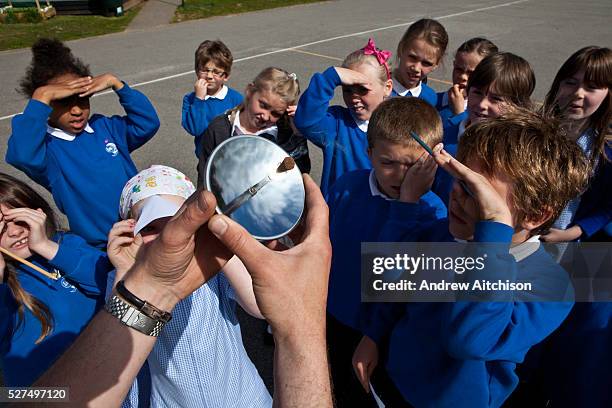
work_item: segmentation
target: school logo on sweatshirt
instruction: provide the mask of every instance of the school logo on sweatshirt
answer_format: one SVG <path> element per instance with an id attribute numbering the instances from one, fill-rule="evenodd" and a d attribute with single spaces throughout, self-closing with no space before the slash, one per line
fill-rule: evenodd
<path id="1" fill-rule="evenodd" d="M 63 277 L 62 277 L 60 282 L 62 287 L 69 290 L 72 293 L 77 291 L 76 287 L 70 283 Z"/>
<path id="2" fill-rule="evenodd" d="M 118 155 L 118 150 L 115 144 L 111 142 L 107 142 L 105 146 L 106 152 L 110 154 L 114 157 Z"/>

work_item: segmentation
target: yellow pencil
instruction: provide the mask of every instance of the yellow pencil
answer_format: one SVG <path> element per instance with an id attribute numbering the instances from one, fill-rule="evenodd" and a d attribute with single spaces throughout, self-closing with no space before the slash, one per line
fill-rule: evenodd
<path id="1" fill-rule="evenodd" d="M 4 248 L 0 247 L 0 252 L 1 252 L 11 257 L 17 261 L 22 263 L 53 280 L 57 280 L 58 278 L 57 274 L 52 274 L 41 268 L 22 258 L 12 253 Z"/>

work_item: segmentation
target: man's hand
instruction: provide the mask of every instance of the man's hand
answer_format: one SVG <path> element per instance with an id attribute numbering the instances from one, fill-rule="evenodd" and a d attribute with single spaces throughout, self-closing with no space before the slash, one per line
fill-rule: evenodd
<path id="1" fill-rule="evenodd" d="M 294 241 L 297 245 L 289 249 L 278 252 L 271 249 L 258 242 L 241 226 L 225 216 L 215 215 L 207 226 L 229 249 L 241 259 L 252 277 L 256 300 L 261 312 L 270 323 L 276 338 L 301 333 L 307 336 L 314 334 L 324 334 L 328 278 L 331 261 L 331 248 L 328 226 L 328 209 L 318 187 L 308 175 L 304 175 L 304 182 L 306 190 L 306 216 L 303 234 Z"/>
<path id="2" fill-rule="evenodd" d="M 185 298 L 212 277 L 222 268 L 232 255 L 207 228 L 202 228 L 215 212 L 216 202 L 214 195 L 206 191 L 198 191 L 191 196 L 168 222 L 159 236 L 139 252 L 134 267 L 126 274 L 125 285 L 130 290 L 134 287 L 138 288 L 134 293 L 143 299 L 163 310 L 170 311 L 180 300 Z"/>

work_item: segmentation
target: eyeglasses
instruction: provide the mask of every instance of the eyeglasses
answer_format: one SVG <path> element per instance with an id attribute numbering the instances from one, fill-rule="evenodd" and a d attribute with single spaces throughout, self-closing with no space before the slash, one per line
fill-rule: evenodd
<path id="1" fill-rule="evenodd" d="M 225 71 L 216 69 L 207 68 L 203 68 L 198 70 L 198 75 L 206 75 L 210 73 L 215 77 L 217 78 L 221 78 L 222 77 L 226 74 Z"/>

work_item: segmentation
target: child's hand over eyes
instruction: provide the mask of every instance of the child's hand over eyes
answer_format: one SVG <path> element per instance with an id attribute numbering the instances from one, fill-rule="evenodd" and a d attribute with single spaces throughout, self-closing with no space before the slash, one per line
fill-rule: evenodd
<path id="1" fill-rule="evenodd" d="M 345 68 L 339 67 L 335 67 L 336 72 L 337 72 L 343 86 L 359 86 L 365 88 L 365 90 L 371 90 L 371 83 L 369 78 L 362 73 Z"/>
<path id="2" fill-rule="evenodd" d="M 142 237 L 139 233 L 135 238 L 133 234 L 136 222 L 132 219 L 128 219 L 115 223 L 109 233 L 107 248 L 107 253 L 111 262 L 116 269 L 116 277 L 115 282 L 121 280 L 127 271 L 131 268 L 135 261 L 137 253 L 143 243 Z"/>
<path id="3" fill-rule="evenodd" d="M 81 95 L 87 92 L 92 85 L 92 77 L 83 77 L 78 79 L 66 82 L 41 86 L 34 91 L 32 98 L 48 105 L 53 101 L 59 100 L 70 97 L 74 95 Z"/>
<path id="4" fill-rule="evenodd" d="M 28 208 L 14 208 L 4 212 L 4 219 L 11 222 L 26 224 L 29 230 L 28 241 L 28 246 L 30 250 L 42 256 L 47 259 L 53 259 L 57 253 L 59 245 L 48 238 L 46 228 L 46 223 L 47 215 L 40 209 L 35 210 Z"/>
<path id="5" fill-rule="evenodd" d="M 91 83 L 86 91 L 78 95 L 81 97 L 85 97 L 90 96 L 98 92 L 111 88 L 116 91 L 123 88 L 123 83 L 113 75 L 109 73 L 92 78 Z"/>
<path id="6" fill-rule="evenodd" d="M 413 165 L 407 170 L 400 188 L 400 201 L 408 203 L 417 203 L 421 197 L 430 190 L 434 179 L 437 168 L 437 165 L 435 161 L 427 152 L 423 152 L 415 164 Z"/>
<path id="7" fill-rule="evenodd" d="M 448 102 L 451 109 L 455 115 L 457 115 L 465 111 L 465 99 L 463 93 L 458 84 L 455 84 L 449 89 L 448 94 Z"/>
<path id="8" fill-rule="evenodd" d="M 505 224 L 509 226 L 514 227 L 513 219 L 509 208 L 505 200 L 495 189 L 491 184 L 486 177 L 473 171 L 469 168 L 461 163 L 445 151 L 443 150 L 439 152 L 434 152 L 434 157 L 438 165 L 450 173 L 455 179 L 464 181 L 471 193 L 469 195 L 463 188 L 459 188 L 457 181 L 453 189 L 451 201 L 455 201 L 463 210 L 467 214 L 476 213 L 479 221 L 493 221 Z"/>

